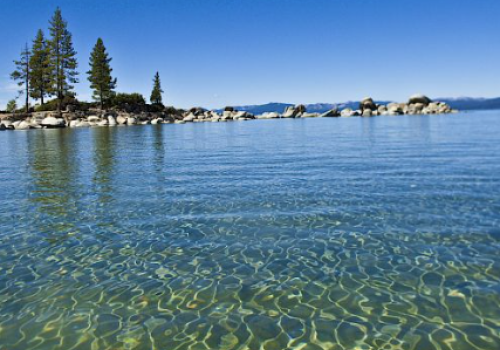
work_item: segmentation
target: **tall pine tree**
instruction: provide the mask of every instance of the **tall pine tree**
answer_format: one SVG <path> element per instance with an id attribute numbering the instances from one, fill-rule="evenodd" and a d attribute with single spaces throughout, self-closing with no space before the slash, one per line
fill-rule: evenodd
<path id="1" fill-rule="evenodd" d="M 13 61 L 16 66 L 16 70 L 11 73 L 11 78 L 15 81 L 17 81 L 19 86 L 24 86 L 20 92 L 22 93 L 24 90 L 26 100 L 25 103 L 25 109 L 27 114 L 29 111 L 29 95 L 30 83 L 29 85 L 30 79 L 30 59 L 31 53 L 28 47 L 27 43 L 24 50 L 21 53 L 20 60 Z"/>
<path id="2" fill-rule="evenodd" d="M 151 103 L 156 104 L 162 104 L 162 96 L 163 90 L 161 89 L 161 85 L 159 73 L 157 71 L 153 81 L 155 83 L 154 84 L 150 99 Z"/>
<path id="3" fill-rule="evenodd" d="M 71 90 L 75 87 L 72 84 L 78 83 L 76 67 L 77 69 L 76 52 L 73 47 L 72 36 L 67 27 L 67 23 L 62 17 L 60 8 L 57 8 L 50 22 L 50 29 L 51 39 L 49 43 L 50 47 L 50 65 L 53 72 L 51 82 L 51 90 L 56 96 L 58 100 L 58 104 L 57 109 L 60 114 L 64 97 L 72 94 Z"/>
<path id="4" fill-rule="evenodd" d="M 109 57 L 103 42 L 101 38 L 98 38 L 96 45 L 95 45 L 90 57 L 90 71 L 87 72 L 89 81 L 91 82 L 91 87 L 93 90 L 93 96 L 100 104 L 101 109 L 103 109 L 105 104 L 114 94 L 114 90 L 116 87 L 116 79 L 111 76 L 112 69 L 110 65 L 112 58 Z"/>
<path id="5" fill-rule="evenodd" d="M 30 60 L 30 67 L 31 71 L 30 78 L 30 96 L 41 101 L 42 105 L 44 102 L 44 97 L 49 95 L 50 87 L 50 83 L 52 71 L 50 65 L 50 52 L 49 47 L 42 30 L 39 30 L 35 39 L 33 42 L 32 52 Z"/>

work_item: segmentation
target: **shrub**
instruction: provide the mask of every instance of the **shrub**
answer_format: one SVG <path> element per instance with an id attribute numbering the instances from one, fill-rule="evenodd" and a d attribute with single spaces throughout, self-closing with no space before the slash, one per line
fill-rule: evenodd
<path id="1" fill-rule="evenodd" d="M 35 111 L 39 112 L 44 111 L 53 111 L 57 110 L 58 103 L 58 99 L 52 99 L 41 105 L 35 107 Z M 73 96 L 66 96 L 63 98 L 62 105 L 62 110 L 64 110 L 65 109 L 67 105 L 73 105 L 77 106 L 81 103 Z"/>
<path id="2" fill-rule="evenodd" d="M 118 93 L 112 98 L 111 103 L 111 105 L 116 106 L 121 106 L 126 104 L 131 105 L 145 105 L 146 103 L 145 99 L 141 94 L 137 93 Z"/>

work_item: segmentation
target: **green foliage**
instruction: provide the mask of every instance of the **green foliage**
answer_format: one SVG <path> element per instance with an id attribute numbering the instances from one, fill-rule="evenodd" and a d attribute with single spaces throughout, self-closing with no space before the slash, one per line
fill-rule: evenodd
<path id="1" fill-rule="evenodd" d="M 34 110 L 38 112 L 43 111 L 54 111 L 58 110 L 60 103 L 61 109 L 65 109 L 67 105 L 73 105 L 79 107 L 80 107 L 81 103 L 72 95 L 67 95 L 63 97 L 62 101 L 59 101 L 59 99 L 53 99 L 48 101 L 42 105 L 36 106 Z"/>
<path id="2" fill-rule="evenodd" d="M 161 103 L 162 105 L 162 95 L 163 91 L 161 88 L 161 84 L 160 79 L 159 72 L 156 72 L 156 74 L 153 80 L 154 84 L 150 99 L 151 103 L 160 105 Z"/>
<path id="3" fill-rule="evenodd" d="M 97 42 L 91 54 L 90 61 L 90 71 L 87 72 L 90 83 L 93 90 L 93 98 L 100 103 L 101 109 L 103 108 L 105 102 L 107 102 L 113 97 L 116 86 L 116 78 L 113 79 L 111 75 L 112 69 L 110 65 L 112 58 L 109 57 L 103 42 L 101 38 L 98 38 Z"/>
<path id="4" fill-rule="evenodd" d="M 74 87 L 73 84 L 78 83 L 76 67 L 77 69 L 76 52 L 73 47 L 72 36 L 67 27 L 67 23 L 62 17 L 61 10 L 57 8 L 50 22 L 50 28 L 51 40 L 49 41 L 50 51 L 50 65 L 53 72 L 51 75 L 51 90 L 57 97 L 59 101 L 58 110 L 61 110 L 63 97 L 68 95 Z"/>
<path id="5" fill-rule="evenodd" d="M 145 99 L 141 94 L 137 93 L 118 93 L 113 97 L 111 102 L 113 106 L 119 106 L 127 104 L 130 105 L 145 105 L 146 103 Z"/>
<path id="6" fill-rule="evenodd" d="M 26 96 L 26 103 L 25 107 L 27 113 L 29 108 L 29 92 L 30 84 L 29 86 L 30 76 L 30 59 L 31 53 L 29 49 L 27 43 L 24 50 L 21 53 L 20 60 L 15 60 L 14 62 L 16 66 L 16 70 L 10 74 L 12 79 L 17 82 L 19 86 L 24 86 L 23 90 L 19 91 L 22 93 L 24 89 Z"/>
<path id="7" fill-rule="evenodd" d="M 42 30 L 39 30 L 33 44 L 30 62 L 30 87 L 29 91 L 32 98 L 41 100 L 41 104 L 44 105 L 44 97 L 49 95 L 50 86 L 52 71 L 50 64 L 50 49 Z"/>
<path id="8" fill-rule="evenodd" d="M 12 113 L 14 113 L 17 109 L 17 104 L 15 99 L 11 99 L 13 100 L 8 101 L 6 108 L 6 111 Z"/>

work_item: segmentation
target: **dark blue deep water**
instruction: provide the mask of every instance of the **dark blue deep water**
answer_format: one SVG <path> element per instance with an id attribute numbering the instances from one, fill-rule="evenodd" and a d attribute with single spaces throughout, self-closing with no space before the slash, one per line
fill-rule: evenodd
<path id="1" fill-rule="evenodd" d="M 0 133 L 0 350 L 238 349 L 439 350 L 500 350 L 500 111 L 438 116 L 410 116 L 363 118 L 333 118 L 76 129 Z"/>

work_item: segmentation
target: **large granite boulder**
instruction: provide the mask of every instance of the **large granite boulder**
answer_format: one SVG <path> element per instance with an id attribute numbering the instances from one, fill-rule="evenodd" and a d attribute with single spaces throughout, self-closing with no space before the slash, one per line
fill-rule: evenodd
<path id="1" fill-rule="evenodd" d="M 233 120 L 233 118 L 236 113 L 237 112 L 231 111 L 224 111 L 221 118 L 220 117 L 221 121 Z"/>
<path id="2" fill-rule="evenodd" d="M 196 115 L 192 112 L 190 113 L 185 117 L 184 118 L 183 120 L 186 122 L 192 122 L 195 118 L 196 120 Z"/>
<path id="3" fill-rule="evenodd" d="M 14 123 L 11 120 L 7 119 L 3 119 L 2 122 L 2 126 L 3 124 L 5 128 L 8 129 L 8 127 L 12 125 Z"/>
<path id="4" fill-rule="evenodd" d="M 312 118 L 319 117 L 320 114 L 318 113 L 308 113 L 306 112 L 301 114 L 301 118 Z"/>
<path id="5" fill-rule="evenodd" d="M 264 113 L 256 116 L 256 119 L 273 119 L 280 118 L 280 114 L 279 114 L 276 112 L 266 112 Z"/>
<path id="6" fill-rule="evenodd" d="M 47 128 L 62 128 L 66 126 L 65 120 L 63 118 L 59 118 L 51 116 L 48 116 L 41 121 L 40 125 Z"/>
<path id="7" fill-rule="evenodd" d="M 424 95 L 420 94 L 416 94 L 411 96 L 408 102 L 408 104 L 413 104 L 420 103 L 424 105 L 425 106 L 429 105 L 432 101 L 431 99 Z"/>
<path id="8" fill-rule="evenodd" d="M 372 111 L 377 110 L 377 106 L 371 97 L 367 97 L 363 99 L 362 99 L 360 103 L 360 107 L 359 107 L 362 112 L 366 110 L 368 110 Z"/>
<path id="9" fill-rule="evenodd" d="M 339 117 L 340 115 L 340 114 L 337 108 L 333 108 L 335 109 L 332 109 L 319 115 L 319 117 Z"/>
<path id="10" fill-rule="evenodd" d="M 113 126 L 117 125 L 117 123 L 116 119 L 114 115 L 108 115 L 107 118 L 108 121 L 108 125 Z"/>
<path id="11" fill-rule="evenodd" d="M 301 116 L 302 114 L 306 112 L 306 107 L 303 105 L 297 105 L 295 106 L 288 106 L 285 110 L 282 116 L 282 118 L 297 118 Z"/>
<path id="12" fill-rule="evenodd" d="M 360 112 L 359 111 L 355 111 L 350 108 L 345 108 L 345 109 L 341 111 L 341 117 L 348 117 L 359 116 L 360 114 Z"/>
<path id="13" fill-rule="evenodd" d="M 15 130 L 29 130 L 31 128 L 30 124 L 26 121 L 21 121 L 20 123 L 15 126 Z"/>
<path id="14" fill-rule="evenodd" d="M 117 116 L 116 120 L 118 125 L 125 125 L 127 122 L 127 117 L 120 115 L 118 116 Z"/>

